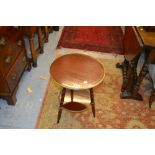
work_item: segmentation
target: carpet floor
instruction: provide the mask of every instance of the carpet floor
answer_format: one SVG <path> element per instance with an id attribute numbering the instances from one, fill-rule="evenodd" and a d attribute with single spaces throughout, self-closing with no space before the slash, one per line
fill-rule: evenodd
<path id="1" fill-rule="evenodd" d="M 68 111 L 63 108 L 61 119 L 59 124 L 57 124 L 57 118 L 59 103 L 59 95 L 62 88 L 58 85 L 51 79 L 49 82 L 49 84 L 40 113 L 36 126 L 36 128 L 48 129 L 48 128 L 52 129 L 57 128 L 62 129 L 89 129 L 110 128 L 114 128 L 118 129 L 127 128 L 129 129 L 134 128 L 155 128 L 155 104 L 153 104 L 151 109 L 148 108 L 148 99 L 150 95 L 150 83 L 146 80 L 144 81 L 140 90 L 143 95 L 144 99 L 143 101 L 127 100 L 123 100 L 119 97 L 122 81 L 122 74 L 120 70 L 115 67 L 116 63 L 120 60 L 100 59 L 98 60 L 104 65 L 105 69 L 105 78 L 103 82 L 98 86 L 94 89 L 94 93 L 96 110 L 96 117 L 94 120 L 92 113 L 90 103 L 85 111 L 76 113 Z M 76 99 L 76 94 L 75 97 Z M 85 97 L 87 96 L 82 96 Z"/>
<path id="2" fill-rule="evenodd" d="M 65 26 L 62 33 L 61 37 L 58 44 L 57 48 L 62 48 L 62 47 L 66 48 L 79 49 L 94 51 L 96 51 L 106 53 L 110 53 L 123 54 L 122 46 L 122 31 L 120 26 Z"/>

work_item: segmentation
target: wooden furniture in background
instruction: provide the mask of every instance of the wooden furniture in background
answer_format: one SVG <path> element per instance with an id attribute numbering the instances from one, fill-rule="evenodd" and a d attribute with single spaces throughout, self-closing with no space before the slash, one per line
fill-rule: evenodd
<path id="1" fill-rule="evenodd" d="M 27 37 L 28 38 L 30 46 L 31 55 L 32 59 L 31 58 L 32 62 L 33 67 L 37 67 L 37 57 L 39 53 L 43 53 L 44 52 L 43 49 L 43 38 L 41 30 L 41 27 L 39 26 L 21 26 L 20 29 L 21 27 L 21 31 L 24 39 L 24 37 Z M 36 33 L 38 36 L 39 47 L 37 48 L 35 48 L 34 39 Z"/>
<path id="2" fill-rule="evenodd" d="M 146 75 L 146 74 L 149 73 L 148 67 L 149 69 L 149 64 L 155 63 L 155 32 L 147 31 L 144 27 L 140 26 L 142 27 L 125 27 L 125 31 L 123 43 L 124 45 L 125 59 L 123 63 L 121 64 L 117 64 L 117 67 L 122 69 L 123 75 L 123 83 L 120 97 L 125 99 L 131 99 L 142 100 L 142 98 L 141 94 L 138 93 L 142 81 Z M 144 53 L 145 59 L 144 63 L 140 72 L 138 76 L 137 75 L 137 65 L 139 58 L 142 53 Z M 153 89 L 149 102 L 149 106 L 150 108 L 152 103 L 155 99 L 155 93 L 154 89 Z"/>
<path id="3" fill-rule="evenodd" d="M 26 69 L 30 70 L 31 68 L 31 66 L 26 54 L 26 50 L 24 44 L 23 37 L 22 39 L 20 31 L 18 28 L 9 26 L 5 27 L 2 27 L 1 25 L 0 30 L 0 97 L 6 99 L 8 103 L 8 104 L 13 105 L 16 103 L 16 93 L 18 86 L 18 84 L 22 75 L 25 70 Z"/>
<path id="4" fill-rule="evenodd" d="M 59 26 L 52 26 L 54 31 L 59 31 Z"/>
<path id="5" fill-rule="evenodd" d="M 90 103 L 92 107 L 93 116 L 95 117 L 95 104 L 94 99 L 93 88 L 98 85 L 103 81 L 104 75 L 104 69 L 102 65 L 95 59 L 89 56 L 82 54 L 68 54 L 58 58 L 53 62 L 51 66 L 50 71 L 52 77 L 57 83 L 63 87 L 63 88 L 60 101 L 60 105 L 58 114 L 57 123 L 59 123 L 61 117 L 62 109 L 63 108 L 65 108 L 72 111 L 80 111 L 85 109 L 86 108 L 82 103 L 78 102 L 74 102 L 74 91 L 79 90 L 85 90 L 89 89 L 90 93 Z M 71 94 L 71 102 L 65 103 L 64 105 L 64 100 L 66 92 L 66 89 L 69 89 Z"/>

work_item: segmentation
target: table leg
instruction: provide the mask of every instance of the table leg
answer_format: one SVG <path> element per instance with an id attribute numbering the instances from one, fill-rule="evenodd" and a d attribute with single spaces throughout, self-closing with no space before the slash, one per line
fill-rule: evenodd
<path id="1" fill-rule="evenodd" d="M 43 54 L 44 53 L 43 46 L 43 41 L 42 36 L 41 27 L 39 27 L 38 30 L 38 38 L 40 51 L 40 54 Z"/>
<path id="2" fill-rule="evenodd" d="M 73 102 L 73 98 L 74 92 L 73 90 L 70 90 L 71 96 L 71 102 Z"/>
<path id="3" fill-rule="evenodd" d="M 117 63 L 119 64 L 116 65 L 116 67 L 121 69 L 122 70 L 123 78 L 123 82 L 121 90 L 120 98 L 124 99 L 128 99 L 132 98 L 132 93 L 134 84 L 137 79 L 137 65 L 140 55 L 137 55 L 136 57 L 132 59 L 130 63 L 129 64 L 129 60 L 128 62 L 126 58 L 122 64 Z"/>
<path id="4" fill-rule="evenodd" d="M 58 114 L 57 123 L 59 123 L 61 116 L 63 105 L 65 95 L 66 91 L 66 88 L 63 88 L 61 95 L 61 97 L 59 109 Z"/>
<path id="5" fill-rule="evenodd" d="M 93 88 L 91 88 L 90 91 L 90 96 L 92 109 L 93 115 L 95 118 L 95 104 L 94 99 Z"/>
<path id="6" fill-rule="evenodd" d="M 145 62 L 138 77 L 133 89 L 133 99 L 140 100 L 142 100 L 142 96 L 138 93 L 139 89 L 140 86 L 144 78 L 148 72 L 149 63 L 150 62 L 146 61 Z"/>

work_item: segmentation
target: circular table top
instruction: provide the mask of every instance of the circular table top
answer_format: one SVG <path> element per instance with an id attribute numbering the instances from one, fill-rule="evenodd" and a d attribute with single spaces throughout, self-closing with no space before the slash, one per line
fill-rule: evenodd
<path id="1" fill-rule="evenodd" d="M 95 59 L 87 55 L 74 53 L 75 54 L 69 54 L 59 57 L 51 64 L 50 71 L 51 75 L 55 82 L 56 82 L 60 85 L 65 88 L 76 90 L 89 89 L 94 87 L 101 83 L 104 77 L 104 68 L 101 63 L 100 63 Z"/>

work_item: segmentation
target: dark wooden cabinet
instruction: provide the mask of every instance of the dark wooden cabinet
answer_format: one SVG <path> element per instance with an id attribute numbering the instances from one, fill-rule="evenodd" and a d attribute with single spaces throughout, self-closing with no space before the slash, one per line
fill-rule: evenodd
<path id="1" fill-rule="evenodd" d="M 16 103 L 16 89 L 17 91 L 19 81 L 25 69 L 30 69 L 30 64 L 26 54 L 26 50 L 25 48 L 23 39 L 21 35 L 20 29 L 17 29 L 19 28 L 8 26 L 10 27 L 0 27 L 0 97 L 6 99 L 8 103 L 8 104 L 13 105 Z"/>

